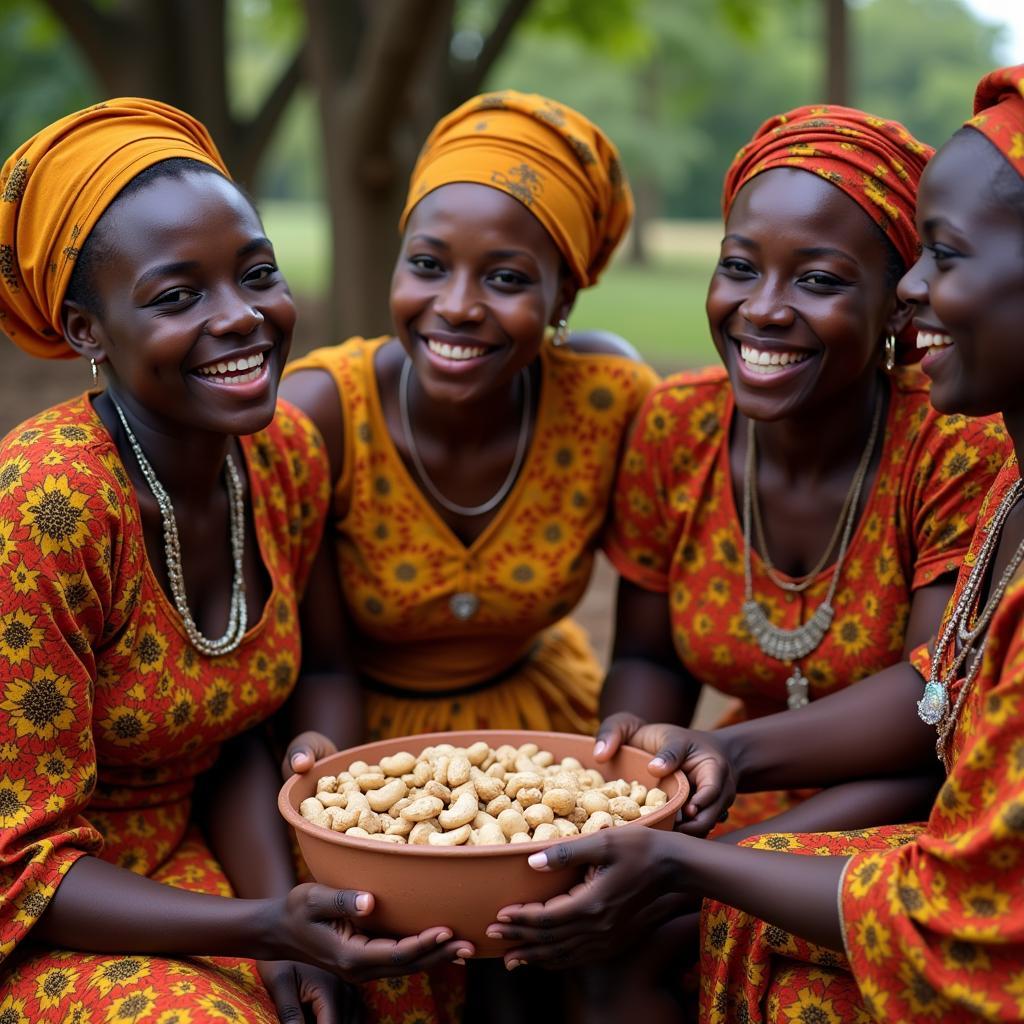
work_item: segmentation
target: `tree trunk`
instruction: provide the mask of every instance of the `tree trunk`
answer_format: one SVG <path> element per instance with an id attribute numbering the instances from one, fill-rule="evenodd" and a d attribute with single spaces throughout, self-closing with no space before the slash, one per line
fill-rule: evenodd
<path id="1" fill-rule="evenodd" d="M 849 75 L 850 60 L 849 53 L 848 13 L 845 0 L 824 0 L 826 9 L 826 67 L 825 96 L 828 103 L 843 105 L 849 105 L 851 93 Z"/>

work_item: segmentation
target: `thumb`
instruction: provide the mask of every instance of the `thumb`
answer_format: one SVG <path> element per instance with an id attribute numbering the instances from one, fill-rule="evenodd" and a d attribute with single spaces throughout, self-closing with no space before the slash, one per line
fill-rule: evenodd
<path id="1" fill-rule="evenodd" d="M 335 890 L 325 886 L 316 885 L 309 901 L 315 916 L 322 920 L 333 919 L 357 919 L 369 915 L 373 910 L 375 901 L 371 893 L 358 890 Z"/>
<path id="2" fill-rule="evenodd" d="M 611 715 L 602 721 L 598 729 L 595 740 L 594 755 L 597 760 L 602 762 L 610 759 L 618 751 L 622 744 L 628 742 L 634 733 L 641 727 L 642 723 L 638 717 L 628 712 L 620 712 Z"/>
<path id="3" fill-rule="evenodd" d="M 568 867 L 592 864 L 601 865 L 608 862 L 607 843 L 603 831 L 596 834 L 551 846 L 542 851 L 532 854 L 528 859 L 529 867 L 539 871 L 560 870 Z"/>

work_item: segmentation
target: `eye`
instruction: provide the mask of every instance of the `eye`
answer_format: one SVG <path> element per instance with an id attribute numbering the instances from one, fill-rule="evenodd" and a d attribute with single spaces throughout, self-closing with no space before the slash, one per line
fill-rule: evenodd
<path id="1" fill-rule="evenodd" d="M 414 269 L 425 274 L 430 274 L 439 273 L 442 269 L 440 262 L 432 256 L 422 254 L 409 256 L 409 262 Z"/>
<path id="2" fill-rule="evenodd" d="M 849 283 L 834 274 L 824 271 L 817 270 L 806 273 L 799 278 L 800 283 L 805 284 L 818 289 L 832 289 L 842 287 Z"/>
<path id="3" fill-rule="evenodd" d="M 275 264 L 269 263 L 265 263 L 254 267 L 249 270 L 243 275 L 242 282 L 248 285 L 256 285 L 272 283 L 272 279 L 275 279 L 279 272 L 278 268 Z"/>
<path id="4" fill-rule="evenodd" d="M 723 257 L 719 262 L 719 267 L 726 272 L 729 276 L 746 278 L 754 275 L 755 270 L 750 262 L 739 257 L 729 256 L 731 257 Z"/>
<path id="5" fill-rule="evenodd" d="M 948 246 L 938 243 L 923 245 L 924 250 L 928 252 L 937 263 L 946 260 L 954 259 L 960 257 L 962 254 Z"/>
<path id="6" fill-rule="evenodd" d="M 190 305 L 199 297 L 199 293 L 193 289 L 185 287 L 176 287 L 164 291 L 152 301 L 146 304 L 146 308 L 177 309 L 185 308 Z"/>
<path id="7" fill-rule="evenodd" d="M 489 276 L 490 281 L 505 288 L 516 288 L 523 287 L 531 283 L 530 278 L 521 272 L 511 269 L 503 268 L 492 272 Z"/>

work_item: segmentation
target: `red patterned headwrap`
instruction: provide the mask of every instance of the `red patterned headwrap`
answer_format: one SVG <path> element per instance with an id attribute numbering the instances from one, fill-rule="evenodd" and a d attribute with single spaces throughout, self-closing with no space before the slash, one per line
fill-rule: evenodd
<path id="1" fill-rule="evenodd" d="M 908 268 L 916 261 L 920 246 L 915 224 L 916 193 L 925 165 L 935 151 L 915 138 L 901 123 L 872 116 L 860 110 L 834 105 L 803 106 L 765 121 L 748 144 L 740 150 L 726 174 L 722 202 L 725 219 L 739 190 L 756 175 L 777 167 L 795 167 L 815 173 L 842 190 L 864 209 L 892 242 Z"/>
<path id="2" fill-rule="evenodd" d="M 974 104 L 974 117 L 967 121 L 966 125 L 979 131 L 996 146 L 1019 175 L 1024 176 L 1024 63 L 995 70 L 984 76 L 977 86 Z"/>

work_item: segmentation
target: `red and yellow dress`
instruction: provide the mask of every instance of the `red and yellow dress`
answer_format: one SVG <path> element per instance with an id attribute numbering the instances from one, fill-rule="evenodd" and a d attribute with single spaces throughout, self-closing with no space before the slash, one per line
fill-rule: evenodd
<path id="1" fill-rule="evenodd" d="M 10 1024 L 223 1021 L 277 1022 L 277 1015 L 251 961 L 100 955 L 41 947 L 32 942 L 32 928 L 74 861 L 87 853 L 176 887 L 231 896 L 230 884 L 192 821 L 192 796 L 197 777 L 212 766 L 224 741 L 268 717 L 287 697 L 296 681 L 300 655 L 297 603 L 310 567 L 329 498 L 329 470 L 319 435 L 302 413 L 283 405 L 267 430 L 240 439 L 250 487 L 255 535 L 272 587 L 262 615 L 233 653 L 211 658 L 195 651 L 147 559 L 137 499 L 116 447 L 85 395 L 63 403 L 24 423 L 0 442 L 0 953 L 0 1020 Z"/>
<path id="2" fill-rule="evenodd" d="M 356 339 L 318 350 L 290 366 L 289 371 L 321 369 L 336 383 L 344 417 L 344 463 L 334 494 L 333 523 L 340 576 L 351 620 L 354 664 L 367 686 L 367 725 L 370 738 L 452 729 L 515 727 L 587 732 L 594 730 L 602 672 L 582 630 L 567 618 L 587 587 L 606 517 L 618 459 L 629 424 L 657 377 L 646 365 L 620 356 L 585 354 L 546 342 L 541 349 L 541 391 L 533 436 L 518 479 L 492 521 L 472 544 L 464 545 L 439 516 L 404 466 L 385 424 L 374 365 L 376 354 L 388 338 Z"/>
<path id="3" fill-rule="evenodd" d="M 701 1020 L 709 1024 L 814 1021 L 829 1024 L 854 1021 L 909 1022 L 1019 1021 L 1024 1015 L 1024 733 L 1020 727 L 1024 698 L 1024 579 L 1018 573 L 994 615 L 981 668 L 965 700 L 950 749 L 951 768 L 926 824 L 826 834 L 768 835 L 746 841 L 743 845 L 798 853 L 852 856 L 842 876 L 839 898 L 846 955 L 823 949 L 718 902 L 706 901 L 702 917 Z M 1012 458 L 998 477 L 985 504 L 950 607 L 956 602 L 983 539 L 983 529 L 1020 473 Z"/>
<path id="4" fill-rule="evenodd" d="M 785 710 L 790 666 L 764 654 L 745 628 L 741 611 L 744 600 L 743 536 L 738 497 L 733 492 L 728 443 L 735 402 L 725 369 L 719 367 L 669 377 L 647 397 L 621 464 L 607 549 L 612 562 L 624 577 L 647 589 L 667 593 L 675 646 L 684 669 L 696 680 L 738 699 L 725 723 Z M 915 367 L 904 367 L 889 377 L 890 397 L 877 473 L 852 537 L 833 602 L 835 619 L 818 648 L 800 663 L 813 699 L 844 687 L 900 661 L 913 591 L 957 570 L 973 530 L 977 507 L 1010 449 L 1001 419 L 940 415 L 929 406 L 927 378 Z M 804 593 L 787 594 L 772 583 L 756 550 L 751 556 L 754 595 L 776 626 L 792 629 L 806 621 L 826 596 L 834 570 L 829 567 Z M 741 794 L 730 812 L 728 828 L 736 828 L 780 813 L 802 798 L 799 792 Z"/>

